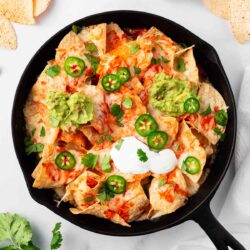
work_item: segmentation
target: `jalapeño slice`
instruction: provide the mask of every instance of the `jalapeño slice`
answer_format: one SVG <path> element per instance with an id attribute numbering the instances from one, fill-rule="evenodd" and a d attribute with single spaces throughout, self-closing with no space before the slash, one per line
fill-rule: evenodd
<path id="1" fill-rule="evenodd" d="M 154 119 L 151 115 L 147 114 L 142 114 L 142 115 L 138 117 L 135 123 L 135 128 L 138 134 L 144 137 L 148 136 L 150 133 L 157 130 L 158 126 L 157 122 Z"/>
<path id="2" fill-rule="evenodd" d="M 184 109 L 187 113 L 192 114 L 194 114 L 198 112 L 200 108 L 200 104 L 197 98 L 193 97 L 191 97 L 187 99 L 184 103 Z"/>
<path id="3" fill-rule="evenodd" d="M 121 87 L 121 82 L 118 76 L 113 74 L 109 74 L 105 75 L 102 79 L 102 85 L 105 91 L 109 92 L 113 92 L 120 89 Z"/>
<path id="4" fill-rule="evenodd" d="M 188 156 L 184 161 L 182 165 L 182 171 L 184 171 L 192 175 L 199 173 L 201 169 L 201 166 L 199 161 L 196 157 L 192 156 Z"/>
<path id="5" fill-rule="evenodd" d="M 73 77 L 79 77 L 83 73 L 85 68 L 85 64 L 83 60 L 79 58 L 75 57 L 69 57 L 65 60 L 64 67 L 64 68 L 67 74 Z"/>
<path id="6" fill-rule="evenodd" d="M 217 111 L 215 115 L 215 119 L 216 123 L 222 126 L 225 126 L 227 124 L 228 116 L 227 112 L 225 110 L 221 109 L 222 110 Z"/>
<path id="7" fill-rule="evenodd" d="M 122 176 L 116 175 L 112 175 L 108 177 L 106 181 L 106 186 L 110 192 L 111 191 L 112 193 L 119 194 L 120 194 L 124 192 L 126 188 L 126 181 Z"/>
<path id="8" fill-rule="evenodd" d="M 165 148 L 166 145 L 168 140 L 168 134 L 162 131 L 153 131 L 155 132 L 151 132 L 148 136 L 147 141 L 148 146 L 153 149 L 160 150 L 164 148 Z"/>
<path id="9" fill-rule="evenodd" d="M 131 76 L 130 72 L 126 67 L 122 67 L 118 69 L 116 74 L 119 78 L 122 84 L 123 83 L 124 83 L 130 80 Z"/>
<path id="10" fill-rule="evenodd" d="M 62 151 L 64 152 L 59 153 L 56 158 L 55 161 L 55 165 L 56 163 L 57 167 L 63 170 L 69 170 L 73 168 L 76 164 L 76 162 L 75 158 L 71 153 L 67 151 Z"/>

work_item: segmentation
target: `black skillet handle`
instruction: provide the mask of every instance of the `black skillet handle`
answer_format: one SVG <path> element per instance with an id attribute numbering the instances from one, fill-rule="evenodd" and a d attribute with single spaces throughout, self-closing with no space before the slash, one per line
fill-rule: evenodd
<path id="1" fill-rule="evenodd" d="M 200 227 L 204 230 L 218 250 L 228 250 L 229 245 L 232 249 L 237 250 L 246 250 L 246 248 L 237 241 L 220 223 L 214 216 L 211 211 L 209 203 L 208 203 L 204 205 L 194 214 L 195 215 L 191 218 L 200 225 Z"/>

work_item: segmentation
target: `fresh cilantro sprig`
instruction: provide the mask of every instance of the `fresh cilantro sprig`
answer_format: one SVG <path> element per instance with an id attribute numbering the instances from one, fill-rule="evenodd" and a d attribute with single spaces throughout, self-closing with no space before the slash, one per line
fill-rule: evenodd
<path id="1" fill-rule="evenodd" d="M 60 231 L 61 225 L 61 223 L 56 223 L 56 224 L 53 230 L 52 231 L 52 238 L 50 244 L 51 250 L 54 250 L 59 249 L 63 240 L 62 235 Z"/>
<path id="2" fill-rule="evenodd" d="M 101 203 L 105 203 L 105 202 L 110 200 L 110 199 L 114 197 L 114 194 L 108 190 L 105 183 L 104 183 L 100 189 L 99 190 L 97 197 L 101 202 Z"/>
<path id="3" fill-rule="evenodd" d="M 114 140 L 113 136 L 108 133 L 109 132 L 104 132 L 102 136 L 101 137 L 97 142 L 99 144 L 103 143 L 105 141 L 113 142 Z"/>
<path id="4" fill-rule="evenodd" d="M 111 159 L 110 155 L 105 155 L 101 163 L 101 167 L 104 172 L 107 173 L 111 172 L 111 166 L 110 161 Z"/>
<path id="5" fill-rule="evenodd" d="M 120 105 L 116 104 L 113 104 L 110 108 L 110 113 L 114 116 L 116 116 L 117 120 L 117 124 L 121 127 L 123 127 L 124 126 L 121 121 L 124 114 L 124 112 L 121 108 Z"/>
<path id="6" fill-rule="evenodd" d="M 10 244 L 0 249 L 7 250 L 41 250 L 33 244 L 32 239 L 32 230 L 31 226 L 29 222 L 26 218 L 19 216 L 21 215 L 6 213 L 0 213 L 0 242 L 5 244 L 9 243 Z M 62 240 L 62 236 L 60 230 L 61 224 L 57 223 L 55 227 L 52 232 L 53 232 L 53 236 L 51 242 L 51 250 L 56 250 L 61 246 Z"/>
<path id="7" fill-rule="evenodd" d="M 32 153 L 37 153 L 42 152 L 44 148 L 44 144 L 40 143 L 33 143 L 33 142 L 30 136 L 26 136 L 24 140 L 25 150 L 26 154 L 29 155 Z"/>
<path id="8" fill-rule="evenodd" d="M 140 161 L 145 162 L 149 159 L 148 158 L 146 154 L 142 149 L 138 149 L 137 151 L 137 155 L 138 155 Z"/>
<path id="9" fill-rule="evenodd" d="M 96 165 L 98 161 L 99 157 L 98 155 L 94 155 L 93 153 L 87 153 L 82 159 L 82 163 L 88 168 L 90 169 L 95 168 Z"/>
<path id="10" fill-rule="evenodd" d="M 201 114 L 202 116 L 206 116 L 212 113 L 212 108 L 211 110 L 210 104 L 207 109 L 203 112 Z"/>

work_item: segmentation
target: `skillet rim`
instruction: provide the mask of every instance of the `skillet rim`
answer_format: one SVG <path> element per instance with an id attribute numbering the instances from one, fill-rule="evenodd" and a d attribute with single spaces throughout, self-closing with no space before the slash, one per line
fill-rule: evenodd
<path id="1" fill-rule="evenodd" d="M 200 38 L 184 27 L 173 21 L 161 16 L 147 12 L 130 10 L 114 10 L 112 11 L 101 12 L 92 15 L 86 16 L 77 20 L 62 28 L 47 40 L 37 51 L 30 60 L 25 69 L 19 81 L 15 94 L 12 110 L 11 121 L 12 137 L 16 155 L 24 177 L 25 179 L 26 185 L 32 198 L 37 202 L 68 221 L 82 228 L 92 232 L 113 236 L 135 236 L 149 234 L 169 228 L 191 219 L 194 212 L 199 210 L 203 205 L 211 200 L 227 171 L 229 167 L 234 151 L 236 139 L 237 127 L 236 105 L 232 89 L 216 50 L 209 44 L 207 42 Z M 136 14 L 144 17 L 149 16 L 163 22 L 167 22 L 181 30 L 189 34 L 212 51 L 217 67 L 222 75 L 227 86 L 227 93 L 233 105 L 229 107 L 234 120 L 232 121 L 233 133 L 232 143 L 230 146 L 228 157 L 223 167 L 224 168 L 219 178 L 199 204 L 179 218 L 174 221 L 162 226 L 158 226 L 144 231 L 116 233 L 103 230 L 95 229 L 91 226 L 83 225 L 79 223 L 71 217 L 69 218 L 62 213 L 64 212 L 56 209 L 56 207 L 41 199 L 32 192 L 33 187 L 28 185 L 28 177 L 24 173 L 21 160 L 22 156 L 18 150 L 17 141 L 17 136 L 15 130 L 15 115 L 16 109 L 20 109 L 17 105 L 18 96 L 23 94 L 19 91 L 23 89 L 22 83 L 24 80 L 25 76 L 32 66 L 33 61 L 35 61 L 38 54 L 51 43 L 58 36 L 62 36 L 65 32 L 70 30 L 73 24 L 83 23 L 90 19 L 94 19 L 99 17 L 102 15 L 115 15 L 120 13 L 127 14 Z"/>

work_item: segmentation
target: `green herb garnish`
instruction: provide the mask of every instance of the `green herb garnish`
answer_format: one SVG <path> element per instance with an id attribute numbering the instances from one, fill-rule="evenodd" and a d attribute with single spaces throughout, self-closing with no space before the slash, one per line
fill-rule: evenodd
<path id="1" fill-rule="evenodd" d="M 101 166 L 102 170 L 106 173 L 109 173 L 111 171 L 111 167 L 110 162 L 111 158 L 110 155 L 105 155 L 102 161 Z"/>
<path id="2" fill-rule="evenodd" d="M 62 235 L 60 231 L 61 225 L 61 223 L 56 223 L 56 224 L 53 230 L 52 231 L 52 238 L 50 244 L 51 250 L 59 249 L 61 246 L 61 244 L 63 240 Z"/>
<path id="3" fill-rule="evenodd" d="M 160 64 L 161 60 L 162 59 L 157 59 L 153 57 L 151 59 L 151 63 L 154 64 Z"/>
<path id="4" fill-rule="evenodd" d="M 60 73 L 61 69 L 61 67 L 57 65 L 52 65 L 54 66 L 50 66 L 50 67 L 46 69 L 45 73 L 49 76 L 53 78 L 54 77 Z"/>
<path id="5" fill-rule="evenodd" d="M 105 141 L 109 141 L 110 142 L 114 141 L 114 139 L 108 132 L 104 132 L 102 136 L 98 141 L 97 143 L 100 144 L 104 142 Z"/>
<path id="6" fill-rule="evenodd" d="M 137 155 L 138 155 L 140 161 L 145 162 L 149 159 L 148 158 L 146 154 L 142 149 L 138 149 L 137 151 Z"/>
<path id="7" fill-rule="evenodd" d="M 100 203 L 105 203 L 105 202 L 110 200 L 110 199 L 114 197 L 114 194 L 108 190 L 105 183 L 104 183 L 100 189 L 98 193 L 97 198 L 102 202 Z"/>
<path id="8" fill-rule="evenodd" d="M 82 27 L 76 25 L 72 25 L 72 31 L 77 34 L 82 30 Z"/>
<path id="9" fill-rule="evenodd" d="M 205 116 L 206 116 L 212 113 L 212 108 L 211 110 L 210 104 L 205 111 L 200 114 L 200 115 Z"/>
<path id="10" fill-rule="evenodd" d="M 141 73 L 141 69 L 136 67 L 134 67 L 134 73 L 136 74 L 140 74 Z"/>
<path id="11" fill-rule="evenodd" d="M 171 61 L 166 58 L 162 56 L 161 59 L 163 63 L 167 63 Z"/>
<path id="12" fill-rule="evenodd" d="M 86 197 L 84 200 L 85 204 L 86 203 L 90 202 L 94 200 L 94 197 Z"/>
<path id="13" fill-rule="evenodd" d="M 90 168 L 95 168 L 96 165 L 98 161 L 99 157 L 98 155 L 94 155 L 93 153 L 88 153 L 82 158 L 82 162 L 86 167 L 92 169 Z"/>
<path id="14" fill-rule="evenodd" d="M 46 132 L 44 126 L 42 126 L 40 132 L 40 137 L 45 137 L 46 136 Z"/>
<path id="15" fill-rule="evenodd" d="M 185 72 L 186 71 L 185 62 L 184 64 L 184 59 L 183 58 L 179 58 L 177 62 L 176 69 L 177 71 L 181 72 Z"/>
<path id="16" fill-rule="evenodd" d="M 219 136 L 220 136 L 220 140 L 223 141 L 224 141 L 225 137 L 225 133 L 224 135 L 218 127 L 216 127 L 213 129 L 215 133 Z"/>
<path id="17" fill-rule="evenodd" d="M 130 47 L 130 51 L 131 55 L 135 54 L 140 48 L 139 46 L 135 45 L 131 45 Z"/>
<path id="18" fill-rule="evenodd" d="M 133 105 L 132 100 L 130 97 L 126 97 L 123 102 L 122 104 L 124 108 L 129 109 L 133 108 L 132 107 L 132 103 Z"/>
<path id="19" fill-rule="evenodd" d="M 119 151 L 120 150 L 122 145 L 124 141 L 125 140 L 121 139 L 116 143 L 115 148 Z"/>
<path id="20" fill-rule="evenodd" d="M 40 143 L 38 143 L 34 144 L 31 138 L 32 137 L 26 136 L 24 140 L 25 150 L 26 154 L 29 155 L 32 153 L 37 153 L 42 152 L 44 148 L 44 144 Z"/>
<path id="21" fill-rule="evenodd" d="M 96 53 L 98 52 L 98 50 L 97 46 L 93 43 L 88 43 L 85 45 L 85 49 L 91 52 Z"/>
<path id="22" fill-rule="evenodd" d="M 166 179 L 161 179 L 158 184 L 158 188 L 162 187 L 166 182 Z"/>
<path id="23" fill-rule="evenodd" d="M 117 124 L 121 127 L 125 126 L 121 123 L 122 116 L 124 115 L 124 111 L 121 109 L 120 105 L 116 104 L 113 104 L 110 108 L 110 113 L 115 116 L 116 116 L 117 120 Z"/>
<path id="24" fill-rule="evenodd" d="M 99 65 L 100 59 L 91 55 L 91 54 L 86 53 L 84 54 L 88 60 L 91 64 L 91 66 L 96 73 L 96 71 Z"/>

